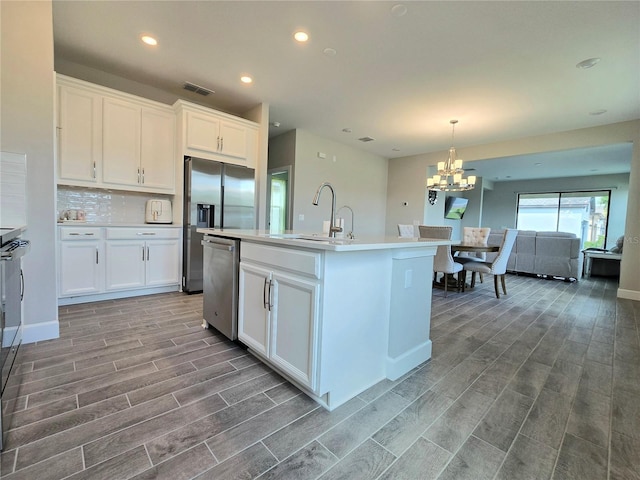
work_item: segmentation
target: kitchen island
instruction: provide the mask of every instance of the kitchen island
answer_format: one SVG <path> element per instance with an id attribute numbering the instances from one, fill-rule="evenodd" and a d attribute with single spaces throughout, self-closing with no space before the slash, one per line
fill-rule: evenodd
<path id="1" fill-rule="evenodd" d="M 240 240 L 238 317 L 238 339 L 256 355 L 330 410 L 337 407 L 383 379 L 395 380 L 431 357 L 430 323 L 433 259 L 438 245 L 449 245 L 450 241 L 409 238 L 383 237 L 355 239 L 332 238 L 292 233 L 274 234 L 250 230 L 198 229 L 206 235 Z"/>

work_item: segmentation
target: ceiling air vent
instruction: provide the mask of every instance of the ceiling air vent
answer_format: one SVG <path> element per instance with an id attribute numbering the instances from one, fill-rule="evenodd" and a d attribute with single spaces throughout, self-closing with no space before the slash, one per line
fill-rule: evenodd
<path id="1" fill-rule="evenodd" d="M 183 86 L 184 89 L 201 95 L 204 96 L 208 96 L 209 94 L 213 94 L 216 92 L 214 91 L 206 88 L 189 82 L 185 82 Z"/>
<path id="2" fill-rule="evenodd" d="M 365 142 L 369 142 L 374 141 L 374 139 L 370 137 L 366 136 L 367 137 L 362 137 L 357 140 L 367 143 Z"/>

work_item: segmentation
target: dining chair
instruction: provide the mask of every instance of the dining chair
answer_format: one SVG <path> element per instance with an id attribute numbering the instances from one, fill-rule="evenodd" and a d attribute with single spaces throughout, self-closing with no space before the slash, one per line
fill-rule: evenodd
<path id="1" fill-rule="evenodd" d="M 398 224 L 398 232 L 400 237 L 403 238 L 410 238 L 414 237 L 415 233 L 415 229 L 413 224 L 409 225 L 410 224 Z"/>
<path id="2" fill-rule="evenodd" d="M 506 291 L 505 278 L 507 263 L 518 233 L 517 229 L 505 229 L 505 231 L 496 257 L 491 263 L 482 261 L 473 261 L 465 263 L 462 275 L 462 279 L 463 285 L 466 280 L 466 271 L 472 271 L 471 286 L 473 288 L 475 284 L 475 276 L 476 272 L 481 273 L 485 273 L 494 275 L 494 286 L 496 297 L 500 298 L 498 282 L 499 278 L 501 283 L 503 292 L 506 296 Z"/>
<path id="3" fill-rule="evenodd" d="M 434 280 L 439 272 L 444 274 L 443 280 L 444 286 L 444 296 L 447 297 L 448 285 L 448 276 L 456 274 L 456 291 L 459 292 L 461 288 L 461 284 L 463 267 L 460 263 L 455 262 L 451 253 L 451 249 L 449 245 L 439 245 L 437 248 L 433 266 L 434 274 Z M 419 234 L 420 238 L 438 239 L 450 240 L 452 235 L 452 227 L 448 226 L 435 226 L 419 225 Z"/>
<path id="4" fill-rule="evenodd" d="M 488 245 L 488 240 L 491 228 L 487 227 L 463 227 L 463 234 L 462 243 L 469 244 Z M 478 261 L 486 261 L 486 252 L 458 252 L 455 258 L 456 261 L 464 265 L 469 262 Z M 483 284 L 483 275 L 480 271 L 480 280 Z"/>

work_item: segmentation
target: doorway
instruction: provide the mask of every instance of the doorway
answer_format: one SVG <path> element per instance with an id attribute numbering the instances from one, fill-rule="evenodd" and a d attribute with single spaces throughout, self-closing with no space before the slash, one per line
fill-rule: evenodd
<path id="1" fill-rule="evenodd" d="M 268 190 L 267 195 L 267 216 L 268 214 L 267 222 L 270 233 L 280 233 L 291 229 L 291 217 L 290 212 L 291 200 L 291 187 L 290 176 L 291 166 L 279 168 L 267 171 L 267 186 Z"/>

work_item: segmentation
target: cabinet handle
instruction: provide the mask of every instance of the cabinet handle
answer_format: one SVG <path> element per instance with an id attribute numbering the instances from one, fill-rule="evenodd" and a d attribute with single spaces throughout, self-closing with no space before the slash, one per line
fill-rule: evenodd
<path id="1" fill-rule="evenodd" d="M 142 261 L 145 261 L 145 248 L 146 247 L 142 246 Z"/>
<path id="2" fill-rule="evenodd" d="M 272 299 L 272 293 L 273 281 L 271 280 L 269 280 L 269 284 L 268 303 L 268 310 L 271 311 L 273 306 Z"/>
<path id="3" fill-rule="evenodd" d="M 146 235 L 147 236 L 152 236 L 157 234 L 154 232 L 137 232 L 137 235 L 141 235 L 142 236 Z"/>
<path id="4" fill-rule="evenodd" d="M 146 260 L 149 261 L 149 252 L 150 250 L 148 246 L 146 248 L 147 252 L 147 256 Z"/>
<path id="5" fill-rule="evenodd" d="M 143 167 L 142 169 L 142 182 L 140 183 L 144 184 L 145 183 L 144 176 L 145 172 Z"/>
<path id="6" fill-rule="evenodd" d="M 220 151 L 223 151 L 224 147 L 224 139 L 225 138 L 221 137 L 220 144 Z"/>
<path id="7" fill-rule="evenodd" d="M 21 302 L 22 301 L 24 297 L 25 287 L 24 274 L 22 268 L 20 271 L 21 286 L 20 295 Z"/>
<path id="8" fill-rule="evenodd" d="M 94 160 L 93 165 L 93 177 L 95 180 L 96 176 L 96 163 Z"/>
<path id="9" fill-rule="evenodd" d="M 140 183 L 141 176 L 140 173 L 140 168 L 138 168 L 137 171 L 137 183 L 141 184 Z"/>
<path id="10" fill-rule="evenodd" d="M 221 149 L 221 138 L 219 135 L 217 138 L 217 150 L 220 151 Z"/>
<path id="11" fill-rule="evenodd" d="M 266 300 L 267 294 L 267 279 L 265 276 L 264 280 L 263 291 L 263 308 L 265 308 L 266 309 L 268 304 L 267 303 L 267 298 Z"/>
<path id="12" fill-rule="evenodd" d="M 83 235 L 88 236 L 92 236 L 95 234 L 93 233 L 83 233 Z"/>
<path id="13" fill-rule="evenodd" d="M 78 236 L 82 234 L 75 232 L 74 232 L 70 232 L 69 235 L 72 236 Z"/>
<path id="14" fill-rule="evenodd" d="M 99 250 L 96 246 L 96 264 L 99 264 Z"/>

